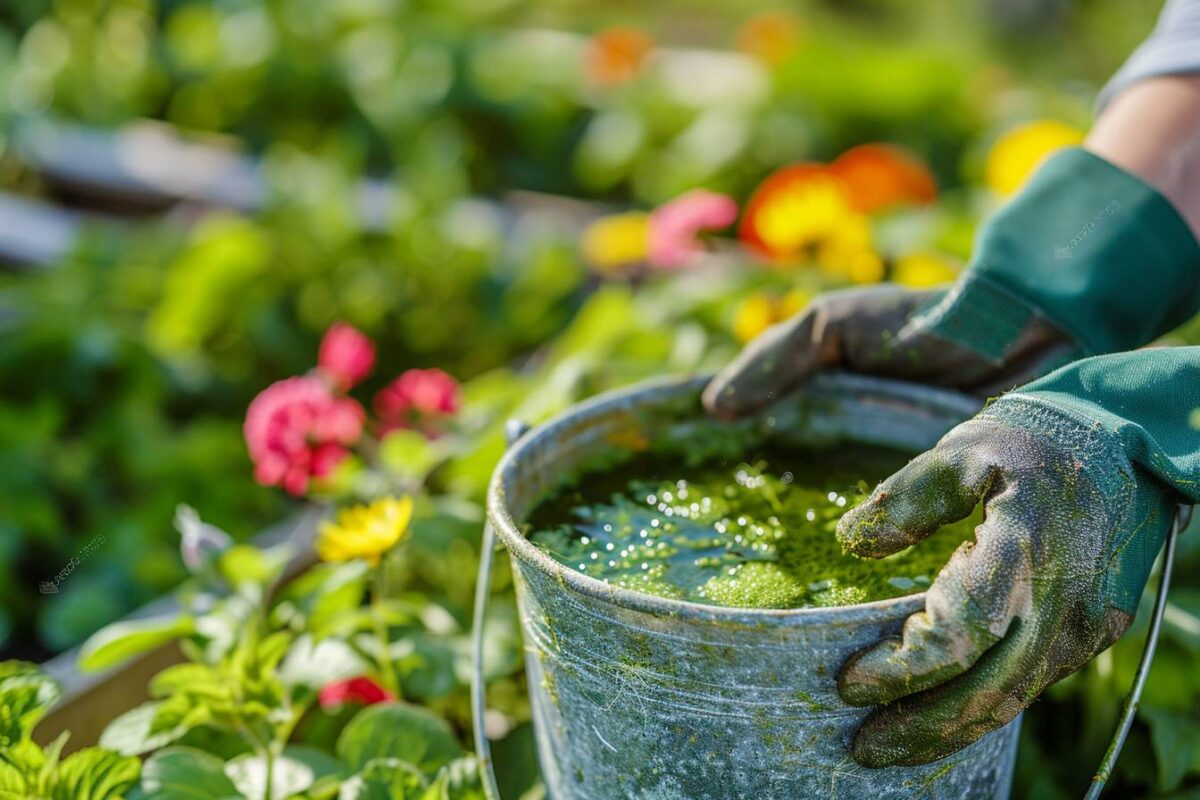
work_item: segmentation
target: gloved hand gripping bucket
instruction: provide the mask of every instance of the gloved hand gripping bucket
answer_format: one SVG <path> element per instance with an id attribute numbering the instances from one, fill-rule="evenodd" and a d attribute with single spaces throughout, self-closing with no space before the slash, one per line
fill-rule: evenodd
<path id="1" fill-rule="evenodd" d="M 519 437 L 498 466 L 491 483 L 481 579 L 486 579 L 497 534 L 511 555 L 527 655 L 526 663 L 541 771 L 554 800 L 652 799 L 657 800 L 746 800 L 842 798 L 1006 798 L 1009 793 L 1020 718 L 946 759 L 925 766 L 864 769 L 851 760 L 847 746 L 867 710 L 842 704 L 834 688 L 837 672 L 849 655 L 900 629 L 905 618 L 924 606 L 924 594 L 846 607 L 766 610 L 724 608 L 659 598 L 616 588 L 559 564 L 525 539 L 518 527 L 537 502 L 598 449 L 625 442 L 706 437 L 725 424 L 706 418 L 698 404 L 703 378 L 652 383 L 598 397 Z M 736 423 L 780 444 L 859 442 L 921 452 L 978 409 L 978 402 L 958 394 L 885 380 L 826 374 L 752 420 Z M 482 711 L 482 682 L 476 688 L 477 713 Z M 486 756 L 486 742 L 477 731 L 480 754 Z"/>

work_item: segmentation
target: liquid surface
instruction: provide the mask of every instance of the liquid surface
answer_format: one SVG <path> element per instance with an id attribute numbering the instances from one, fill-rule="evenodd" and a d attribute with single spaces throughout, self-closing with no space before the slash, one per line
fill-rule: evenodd
<path id="1" fill-rule="evenodd" d="M 870 560 L 843 554 L 834 534 L 838 519 L 878 482 L 904 465 L 910 456 L 890 449 L 858 446 L 826 451 L 768 451 L 743 463 L 715 462 L 689 467 L 678 460 L 638 459 L 600 473 L 587 475 L 543 501 L 531 515 L 525 531 L 531 541 L 561 563 L 609 584 L 654 595 L 714 605 L 749 608 L 787 608 L 846 605 L 890 598 L 923 591 L 960 543 L 970 538 L 978 516 L 947 526 L 920 544 L 884 559 Z"/>

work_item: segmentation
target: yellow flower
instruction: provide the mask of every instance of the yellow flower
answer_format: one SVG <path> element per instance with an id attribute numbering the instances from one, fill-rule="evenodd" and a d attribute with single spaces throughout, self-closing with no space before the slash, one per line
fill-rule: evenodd
<path id="1" fill-rule="evenodd" d="M 598 272 L 607 274 L 619 271 L 644 260 L 647 254 L 649 223 L 649 215 L 641 212 L 629 212 L 600 218 L 589 225 L 582 236 L 581 247 L 583 256 Z"/>
<path id="2" fill-rule="evenodd" d="M 336 521 L 322 523 L 316 545 L 318 556 L 325 561 L 344 561 L 356 558 L 365 558 L 371 565 L 377 565 L 383 553 L 393 547 L 407 535 L 412 514 L 413 504 L 411 497 L 405 496 L 400 498 L 385 498 L 366 505 L 357 505 L 340 511 Z"/>
<path id="3" fill-rule="evenodd" d="M 775 297 L 765 293 L 759 293 L 746 298 L 735 308 L 732 324 L 733 335 L 741 343 L 746 343 L 757 337 L 772 325 L 792 317 L 806 306 L 810 298 L 810 294 L 794 288 L 782 297 Z"/>
<path id="4" fill-rule="evenodd" d="M 840 181 L 830 175 L 819 174 L 809 176 L 773 191 L 772 196 L 758 207 L 755 222 L 757 233 L 769 252 L 783 254 L 797 253 L 842 235 L 847 225 L 853 225 L 857 214 L 852 207 Z"/>
<path id="5" fill-rule="evenodd" d="M 985 181 L 992 190 L 1002 195 L 1007 196 L 1017 191 L 1047 156 L 1059 149 L 1080 144 L 1085 135 L 1076 128 L 1055 120 L 1039 120 L 1014 128 L 1003 135 L 995 144 L 988 155 L 985 168 Z"/>
<path id="6" fill-rule="evenodd" d="M 915 288 L 925 288 L 950 282 L 958 277 L 960 266 L 944 255 L 928 252 L 918 252 L 901 257 L 893 266 L 893 282 Z"/>
<path id="7" fill-rule="evenodd" d="M 861 283 L 875 282 L 883 278 L 883 264 L 874 251 L 870 217 L 855 208 L 845 182 L 821 164 L 801 163 L 782 168 L 771 175 L 757 188 L 747 208 L 739 232 L 742 241 L 776 260 L 784 261 L 807 258 L 815 260 L 826 273 Z"/>

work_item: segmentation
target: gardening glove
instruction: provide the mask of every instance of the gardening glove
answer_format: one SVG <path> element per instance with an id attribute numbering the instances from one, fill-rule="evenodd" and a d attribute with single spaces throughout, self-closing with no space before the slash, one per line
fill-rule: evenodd
<path id="1" fill-rule="evenodd" d="M 989 397 L 1083 356 L 1119 351 L 1145 344 L 1189 318 L 1200 306 L 1200 248 L 1187 225 L 1169 201 L 1145 183 L 1086 150 L 1069 148 L 1048 160 L 1019 195 L 980 231 L 971 265 L 949 289 L 914 291 L 889 285 L 836 292 L 817 298 L 807 310 L 763 333 L 707 387 L 704 397 L 708 410 L 725 417 L 738 417 L 774 401 L 821 368 L 835 368 L 956 388 Z"/>
<path id="2" fill-rule="evenodd" d="M 867 501 L 844 515 L 836 532 L 845 549 L 859 556 L 882 558 L 919 542 L 945 524 L 966 517 L 980 501 L 986 514 L 972 541 L 962 544 L 928 589 L 924 610 L 907 618 L 900 637 L 886 640 L 851 657 L 839 674 L 838 691 L 846 702 L 859 706 L 885 704 L 867 717 L 851 745 L 854 760 L 871 767 L 920 764 L 946 756 L 1010 721 L 1048 686 L 1081 667 L 1116 640 L 1131 624 L 1149 573 L 1181 499 L 1200 502 L 1200 347 L 1147 350 L 1081 360 L 1000 398 L 876 488 Z"/>

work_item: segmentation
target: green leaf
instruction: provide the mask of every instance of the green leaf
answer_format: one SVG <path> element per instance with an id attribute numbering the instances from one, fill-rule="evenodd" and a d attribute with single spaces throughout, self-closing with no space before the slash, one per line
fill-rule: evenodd
<path id="1" fill-rule="evenodd" d="M 159 749 L 179 739 L 193 727 L 203 722 L 202 715 L 178 714 L 175 706 L 166 701 L 155 701 L 142 704 L 120 715 L 106 726 L 99 739 L 99 745 L 108 750 L 128 756 L 142 755 Z"/>
<path id="2" fill-rule="evenodd" d="M 424 773 L 432 773 L 462 753 L 462 749 L 450 726 L 444 719 L 425 708 L 399 703 L 387 703 L 368 707 L 355 716 L 342 732 L 337 744 L 337 754 L 352 770 L 359 771 L 372 759 L 395 758 L 417 765 Z"/>
<path id="3" fill-rule="evenodd" d="M 270 552 L 261 550 L 251 545 L 239 544 L 231 547 L 220 554 L 217 563 L 217 569 L 229 585 L 236 588 L 245 585 L 265 587 L 274 581 L 280 574 L 287 561 L 287 554 L 283 552 Z"/>
<path id="4" fill-rule="evenodd" d="M 427 783 L 420 769 L 413 764 L 397 758 L 380 758 L 368 761 L 359 772 L 344 783 L 338 795 L 338 800 L 416 800 L 427 787 Z"/>
<path id="5" fill-rule="evenodd" d="M 271 773 L 273 777 L 270 796 L 266 794 L 267 761 L 261 754 L 250 754 L 233 759 L 224 766 L 225 772 L 245 797 L 266 800 L 282 800 L 294 794 L 305 791 L 319 778 L 337 773 L 341 767 L 340 763 L 328 755 L 316 749 L 296 746 L 289 746 L 273 759 Z"/>
<path id="6" fill-rule="evenodd" d="M 26 800 L 30 795 L 25 778 L 20 770 L 0 759 L 0 800 Z"/>
<path id="7" fill-rule="evenodd" d="M 97 671 L 107 669 L 193 632 L 194 623 L 191 617 L 184 615 L 171 615 L 159 617 L 113 623 L 94 634 L 82 646 L 78 662 L 81 669 L 87 671 Z"/>
<path id="8" fill-rule="evenodd" d="M 119 800 L 138 779 L 141 765 L 138 759 L 124 756 L 102 749 L 93 747 L 83 749 L 67 757 L 59 766 L 51 793 L 51 800 Z"/>
<path id="9" fill-rule="evenodd" d="M 1196 767 L 1197 759 L 1200 755 L 1200 724 L 1187 716 L 1159 709 L 1143 707 L 1138 713 L 1149 725 L 1152 745 L 1158 768 L 1160 789 L 1169 790 L 1178 787 L 1184 777 Z"/>
<path id="10" fill-rule="evenodd" d="M 280 666 L 277 674 L 287 686 L 305 686 L 315 690 L 333 681 L 349 678 L 367 672 L 369 668 L 366 660 L 344 641 L 337 638 L 327 638 L 315 644 L 310 636 L 304 635 L 297 640 Z"/>
<path id="11" fill-rule="evenodd" d="M 31 664 L 13 661 L 0 663 L 0 746 L 11 746 L 17 742 L 28 737 L 37 723 L 61 696 L 61 690 L 56 681 Z"/>
<path id="12" fill-rule="evenodd" d="M 225 774 L 223 762 L 214 756 L 192 748 L 172 747 L 158 752 L 145 763 L 142 774 L 141 788 L 146 800 L 243 800 L 237 788 Z"/>
<path id="13" fill-rule="evenodd" d="M 480 777 L 478 760 L 473 754 L 456 759 L 442 767 L 421 800 L 486 800 Z"/>
<path id="14" fill-rule="evenodd" d="M 393 644 L 390 649 L 393 661 L 406 695 L 411 699 L 425 702 L 447 697 L 459 684 L 455 670 L 457 652 L 452 639 L 428 634 L 419 633 L 406 636 Z"/>
<path id="15" fill-rule="evenodd" d="M 304 615 L 308 631 L 320 639 L 332 623 L 342 614 L 355 610 L 361 606 L 366 591 L 369 565 L 360 559 L 343 563 L 320 565 L 308 571 L 290 583 L 284 591 L 277 609 L 285 603 L 290 603 Z"/>
<path id="16" fill-rule="evenodd" d="M 235 688 L 215 670 L 207 665 L 195 663 L 183 663 L 166 668 L 151 679 L 148 689 L 151 696 L 163 698 L 183 694 L 214 701 L 226 701 L 232 698 Z"/>
<path id="17" fill-rule="evenodd" d="M 417 481 L 422 481 L 444 456 L 439 451 L 437 445 L 420 432 L 407 429 L 399 429 L 389 433 L 380 441 L 379 454 L 380 461 L 388 471 L 397 475 Z"/>
<path id="18" fill-rule="evenodd" d="M 16 768 L 26 777 L 27 781 L 32 783 L 38 774 L 47 768 L 47 755 L 44 749 L 29 739 L 24 739 L 11 746 L 7 747 L 4 751 L 6 761 Z"/>

